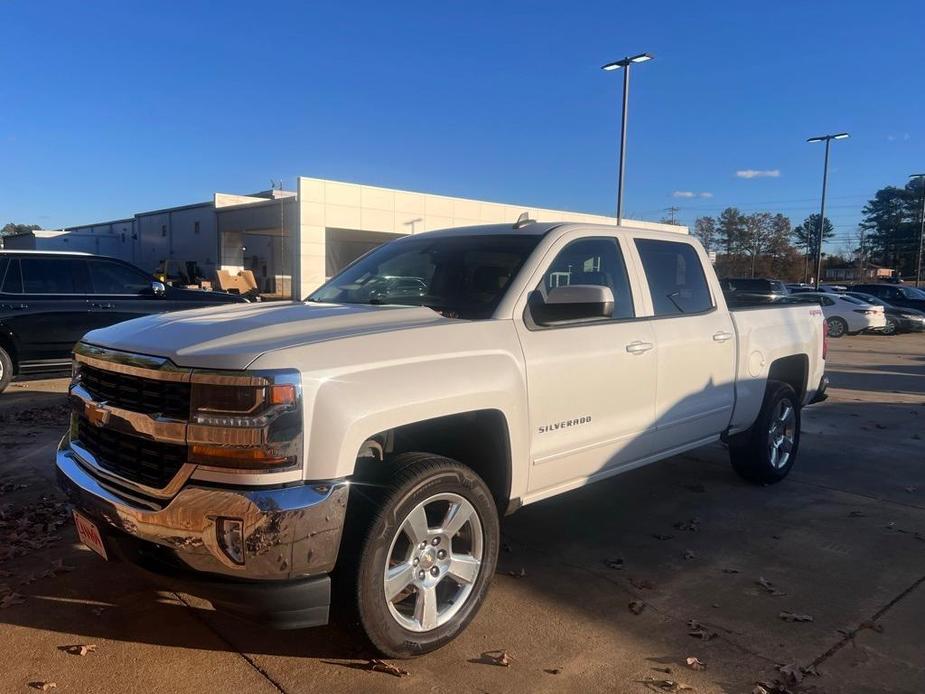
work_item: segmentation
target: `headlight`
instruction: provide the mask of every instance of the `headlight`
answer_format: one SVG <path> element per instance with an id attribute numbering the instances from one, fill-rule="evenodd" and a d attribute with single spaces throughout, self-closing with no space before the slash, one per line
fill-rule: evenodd
<path id="1" fill-rule="evenodd" d="M 249 471 L 277 471 L 294 467 L 300 463 L 302 446 L 302 422 L 300 377 L 297 372 L 261 372 L 237 375 L 194 372 L 191 381 L 190 420 L 188 431 L 189 461 L 201 465 Z"/>

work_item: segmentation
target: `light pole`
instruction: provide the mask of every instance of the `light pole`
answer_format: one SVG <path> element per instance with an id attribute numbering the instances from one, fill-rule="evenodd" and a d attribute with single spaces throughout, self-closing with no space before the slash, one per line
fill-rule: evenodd
<path id="1" fill-rule="evenodd" d="M 630 67 L 634 63 L 639 63 L 651 60 L 654 57 L 647 53 L 643 53 L 608 63 L 602 66 L 602 70 L 610 72 L 623 68 L 623 93 L 620 150 L 617 199 L 617 225 L 621 224 L 623 217 L 623 198 L 625 163 L 626 138 L 628 110 Z"/>
<path id="2" fill-rule="evenodd" d="M 915 272 L 915 285 L 918 289 L 920 285 L 921 279 L 923 245 L 923 237 L 925 237 L 925 173 L 910 175 L 910 178 L 917 178 L 921 179 L 922 185 L 922 204 L 920 218 L 920 232 L 917 246 Z"/>
<path id="3" fill-rule="evenodd" d="M 827 181 L 827 176 L 830 142 L 834 140 L 846 139 L 850 135 L 844 131 L 840 133 L 812 137 L 806 140 L 810 143 L 817 142 L 825 142 L 825 152 L 823 181 L 820 216 L 816 247 L 816 256 L 815 289 L 818 291 L 820 284 L 823 239 L 825 216 L 825 204 Z"/>

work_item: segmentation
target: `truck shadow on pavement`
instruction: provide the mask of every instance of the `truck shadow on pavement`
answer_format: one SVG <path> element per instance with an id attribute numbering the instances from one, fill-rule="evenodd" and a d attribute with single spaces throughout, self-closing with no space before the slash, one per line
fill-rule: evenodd
<path id="1" fill-rule="evenodd" d="M 564 663 L 576 671 L 590 664 L 628 658 L 633 677 L 660 676 L 655 667 L 667 665 L 690 680 L 737 691 L 777 663 L 811 664 L 841 639 L 838 629 L 854 629 L 925 573 L 925 468 L 922 464 L 922 404 L 830 402 L 805 410 L 800 459 L 790 479 L 765 489 L 737 479 L 720 444 L 692 452 L 532 505 L 503 521 L 500 564 L 486 606 L 459 640 L 410 666 L 422 670 L 449 658 L 464 663 L 495 647 L 508 650 L 539 675 Z M 357 630 L 338 616 L 334 626 L 282 632 L 251 625 L 207 609 L 207 602 L 157 591 L 131 567 L 105 565 L 94 555 L 69 543 L 20 559 L 7 582 L 25 596 L 25 602 L 0 610 L 0 624 L 60 634 L 61 643 L 74 643 L 76 638 L 322 660 L 371 658 Z M 74 570 L 18 586 L 44 565 L 58 558 Z M 684 659 L 694 654 L 710 664 L 705 673 L 685 672 Z M 784 612 L 811 613 L 813 623 L 795 625 L 777 616 Z M 907 386 L 921 389 L 915 376 L 905 375 Z M 925 632 L 903 636 L 921 644 Z"/>

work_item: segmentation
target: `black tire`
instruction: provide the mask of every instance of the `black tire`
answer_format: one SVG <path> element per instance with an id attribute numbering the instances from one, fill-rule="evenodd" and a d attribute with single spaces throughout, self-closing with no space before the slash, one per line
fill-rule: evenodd
<path id="1" fill-rule="evenodd" d="M 750 482 L 763 485 L 776 483 L 784 479 L 790 471 L 797 457 L 800 439 L 800 409 L 798 396 L 790 385 L 779 381 L 768 381 L 762 407 L 757 419 L 751 430 L 730 443 L 729 449 L 731 462 L 734 469 L 741 477 Z M 781 465 L 779 458 L 775 464 L 772 457 L 771 444 L 772 436 L 777 436 L 772 430 L 772 423 L 780 411 L 781 403 L 790 406 L 793 416 L 792 443 L 786 459 Z"/>
<path id="2" fill-rule="evenodd" d="M 885 327 L 880 331 L 885 335 L 894 335 L 900 332 L 898 324 L 895 320 L 891 318 L 887 318 Z"/>
<path id="3" fill-rule="evenodd" d="M 827 319 L 828 332 L 828 336 L 832 338 L 838 338 L 848 334 L 848 326 L 846 321 L 842 318 L 838 316 Z"/>
<path id="4" fill-rule="evenodd" d="M 362 495 L 375 505 L 362 530 L 354 536 L 361 540 L 357 554 L 346 562 L 340 573 L 341 578 L 352 583 L 352 609 L 372 646 L 383 655 L 393 658 L 408 658 L 438 649 L 459 635 L 474 617 L 483 602 L 497 563 L 499 544 L 499 523 L 497 507 L 489 488 L 473 470 L 449 458 L 423 453 L 404 453 L 380 463 L 382 467 L 396 472 L 378 488 L 374 500 L 366 490 Z M 452 602 L 446 607 L 457 610 L 446 622 L 426 631 L 417 631 L 404 627 L 393 614 L 385 595 L 384 578 L 387 564 L 395 559 L 393 543 L 409 514 L 425 501 L 439 494 L 457 495 L 470 503 L 476 512 L 481 531 L 481 564 L 468 592 L 457 609 Z M 476 532 L 468 525 L 444 545 L 449 551 L 466 529 L 471 533 Z M 418 587 L 410 586 L 407 600 L 418 601 Z M 406 540 L 412 560 L 418 550 Z M 455 589 L 455 583 L 450 576 L 449 588 Z M 416 571 L 425 565 L 423 555 Z"/>
<path id="5" fill-rule="evenodd" d="M 8 353 L 0 346 L 0 394 L 4 391 L 12 380 L 14 368 L 12 360 Z"/>

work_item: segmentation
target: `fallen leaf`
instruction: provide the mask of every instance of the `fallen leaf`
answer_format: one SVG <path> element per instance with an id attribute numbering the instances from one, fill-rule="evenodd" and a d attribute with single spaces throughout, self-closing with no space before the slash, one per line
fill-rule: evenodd
<path id="1" fill-rule="evenodd" d="M 865 621 L 859 625 L 858 630 L 864 629 L 868 629 L 876 632 L 877 633 L 883 633 L 884 629 L 883 625 L 879 623 L 870 621 Z"/>
<path id="2" fill-rule="evenodd" d="M 689 691 L 693 689 L 691 686 L 669 679 L 657 679 L 649 677 L 642 681 L 645 684 L 654 686 L 663 691 L 674 692 Z"/>
<path id="3" fill-rule="evenodd" d="M 549 669 L 544 669 L 544 672 L 548 674 L 557 675 L 561 673 L 562 672 L 561 668 L 553 668 Z"/>
<path id="4" fill-rule="evenodd" d="M 482 659 L 492 664 L 504 667 L 509 667 L 514 659 L 514 657 L 504 650 L 497 650 L 493 651 L 486 651 L 481 654 Z"/>
<path id="5" fill-rule="evenodd" d="M 85 656 L 96 651 L 97 647 L 95 644 L 76 644 L 72 645 L 58 646 L 59 649 L 71 655 Z"/>
<path id="6" fill-rule="evenodd" d="M 760 586 L 768 593 L 773 596 L 784 596 L 787 594 L 775 588 L 774 584 L 769 581 L 763 577 L 759 577 L 759 579 L 755 583 Z"/>
<path id="7" fill-rule="evenodd" d="M 686 662 L 688 667 L 693 670 L 697 671 L 701 671 L 706 669 L 706 664 L 698 658 L 692 656 L 686 658 Z"/>
<path id="8" fill-rule="evenodd" d="M 628 607 L 630 611 L 637 615 L 641 614 L 645 609 L 646 605 L 643 601 L 638 600 L 634 600 L 628 603 Z"/>
<path id="9" fill-rule="evenodd" d="M 652 667 L 653 670 L 667 674 L 671 674 L 671 668 L 669 667 Z"/>
<path id="10" fill-rule="evenodd" d="M 39 681 L 28 682 L 28 686 L 34 689 L 44 691 L 48 691 L 57 688 L 57 684 L 55 682 Z"/>
<path id="11" fill-rule="evenodd" d="M 683 558 L 686 560 L 691 560 L 695 558 L 696 556 L 694 552 L 690 550 L 686 550 L 684 553 Z"/>
<path id="12" fill-rule="evenodd" d="M 813 617 L 809 615 L 790 612 L 788 611 L 781 611 L 779 614 L 779 618 L 788 622 L 814 622 Z"/>
<path id="13" fill-rule="evenodd" d="M 769 690 L 761 684 L 756 684 L 753 689 L 751 694 L 769 694 Z"/>
<path id="14" fill-rule="evenodd" d="M 692 619 L 688 621 L 689 636 L 703 640 L 711 640 L 717 637 L 717 633 L 705 627 L 695 620 Z"/>
<path id="15" fill-rule="evenodd" d="M 366 668 L 372 671 L 381 672 L 398 677 L 408 676 L 410 673 L 403 669 L 379 659 L 372 659 L 368 661 Z"/>
<path id="16" fill-rule="evenodd" d="M 821 672 L 820 674 L 814 665 L 809 665 L 807 666 L 801 666 L 800 670 L 804 676 L 810 676 L 821 677 Z"/>

